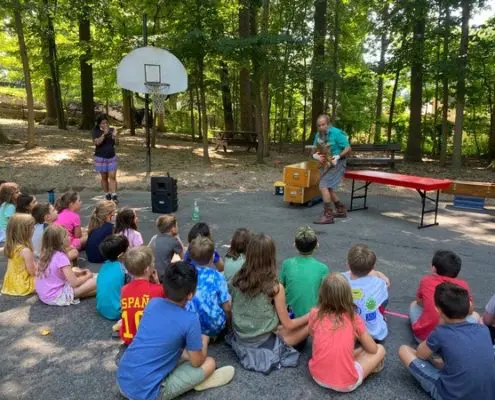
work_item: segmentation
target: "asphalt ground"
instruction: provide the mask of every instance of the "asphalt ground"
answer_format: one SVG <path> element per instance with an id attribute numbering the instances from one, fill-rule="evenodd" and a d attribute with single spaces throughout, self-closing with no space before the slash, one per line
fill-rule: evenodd
<path id="1" fill-rule="evenodd" d="M 439 217 L 440 226 L 417 230 L 420 200 L 413 190 L 399 196 L 374 194 L 372 189 L 368 200 L 369 210 L 350 213 L 348 218 L 328 226 L 317 226 L 320 245 L 314 256 L 328 265 L 331 271 L 344 271 L 347 251 L 355 243 L 366 243 L 377 253 L 377 269 L 387 274 L 391 281 L 389 310 L 407 315 L 408 305 L 413 300 L 420 277 L 429 272 L 432 255 L 436 249 L 453 249 L 463 258 L 461 277 L 468 281 L 473 291 L 476 309 L 480 312 L 493 293 L 495 249 L 495 219 L 493 211 L 486 213 L 472 213 L 452 209 L 442 202 Z M 99 317 L 95 309 L 95 299 L 88 299 L 73 307 L 52 307 L 42 304 L 36 296 L 21 298 L 0 296 L 0 399 L 116 399 L 114 358 L 119 342 L 111 337 L 112 322 Z M 209 354 L 216 358 L 218 366 L 233 365 L 237 368 L 234 380 L 227 386 L 204 392 L 186 394 L 183 398 L 222 399 L 338 398 L 357 399 L 424 399 L 428 398 L 400 364 L 396 350 L 402 344 L 413 344 L 408 321 L 399 317 L 388 316 L 389 334 L 384 344 L 387 350 L 385 368 L 381 373 L 366 380 L 358 390 L 349 394 L 338 394 L 318 387 L 312 380 L 306 367 L 312 350 L 309 343 L 304 350 L 297 368 L 277 370 L 267 376 L 242 369 L 230 348 L 224 342 L 210 346 Z M 297 226 L 310 223 L 321 207 L 292 207 L 283 203 L 282 198 L 266 192 L 223 192 L 180 193 L 180 205 L 177 214 L 181 235 L 184 240 L 190 227 L 193 201 L 199 199 L 201 219 L 210 225 L 219 253 L 225 256 L 232 233 L 239 227 L 246 227 L 252 231 L 269 233 L 277 242 L 277 260 L 280 266 L 285 258 L 295 255 L 293 236 Z M 154 222 L 157 215 L 151 212 L 149 192 L 121 192 L 121 205 L 137 208 L 140 229 L 146 242 L 155 233 Z M 86 224 L 95 201 L 101 197 L 92 193 L 83 192 L 82 220 Z M 3 257 L 0 261 L 0 278 L 4 275 L 6 261 Z M 98 272 L 98 265 L 90 265 L 93 271 Z M 42 330 L 50 330 L 47 336 L 42 335 Z"/>

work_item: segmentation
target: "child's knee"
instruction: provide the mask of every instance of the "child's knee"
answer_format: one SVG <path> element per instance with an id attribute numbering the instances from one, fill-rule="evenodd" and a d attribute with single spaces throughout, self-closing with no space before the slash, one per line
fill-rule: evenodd
<path id="1" fill-rule="evenodd" d="M 380 344 L 377 344 L 378 350 L 377 349 L 377 354 L 378 354 L 383 358 L 384 358 L 386 354 L 386 350 L 384 346 Z"/>
<path id="2" fill-rule="evenodd" d="M 216 368 L 216 362 L 214 358 L 212 357 L 207 357 L 201 367 L 203 370 L 205 375 L 205 379 L 210 376 L 212 375 Z"/>

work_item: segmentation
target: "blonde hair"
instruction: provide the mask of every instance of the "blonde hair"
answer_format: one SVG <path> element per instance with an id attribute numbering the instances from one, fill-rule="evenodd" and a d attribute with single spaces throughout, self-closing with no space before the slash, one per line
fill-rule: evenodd
<path id="1" fill-rule="evenodd" d="M 130 249 L 126 252 L 124 258 L 124 264 L 128 272 L 135 277 L 143 276 L 146 268 L 154 266 L 154 259 L 153 250 L 146 246 L 141 246 Z"/>
<path id="2" fill-rule="evenodd" d="M 232 284 L 242 292 L 251 297 L 255 297 L 262 293 L 270 297 L 274 297 L 278 292 L 278 279 L 276 261 L 276 249 L 274 241 L 270 236 L 263 234 L 257 234 L 252 236 L 247 247 L 246 254 L 246 259 L 240 270 L 236 273 L 232 279 Z"/>
<path id="3" fill-rule="evenodd" d="M 90 219 L 88 226 L 88 234 L 92 231 L 101 227 L 105 223 L 108 216 L 113 214 L 116 210 L 116 206 L 114 202 L 110 200 L 102 200 L 97 203 L 95 208 L 92 213 Z"/>
<path id="4" fill-rule="evenodd" d="M 17 184 L 13 182 L 5 182 L 0 185 L 0 204 L 1 206 L 4 202 L 5 203 L 15 204 L 13 198 L 15 194 L 19 189 Z"/>
<path id="5" fill-rule="evenodd" d="M 190 243 L 189 249 L 190 258 L 198 264 L 201 265 L 205 265 L 209 264 L 212 259 L 214 252 L 214 244 L 210 238 L 199 236 Z"/>
<path id="6" fill-rule="evenodd" d="M 53 256 L 57 251 L 62 252 L 66 254 L 65 245 L 68 235 L 67 231 L 64 227 L 54 224 L 50 224 L 45 230 L 42 237 L 42 246 L 41 255 L 38 266 L 37 277 L 43 277 L 50 262 Z"/>
<path id="7" fill-rule="evenodd" d="M 355 307 L 353 301 L 352 290 L 346 278 L 341 273 L 331 273 L 325 278 L 320 287 L 318 302 L 318 319 L 321 321 L 324 317 L 328 317 L 332 319 L 334 329 L 337 329 L 343 325 L 344 321 L 343 317 L 347 314 L 350 318 L 352 323 L 354 323 L 354 319 Z"/>
<path id="8" fill-rule="evenodd" d="M 28 248 L 33 252 L 32 237 L 34 230 L 35 220 L 30 214 L 14 213 L 7 224 L 6 233 L 6 243 L 4 249 L 4 253 L 6 257 L 11 258 L 13 257 L 15 248 L 20 245 Z"/>
<path id="9" fill-rule="evenodd" d="M 156 222 L 156 226 L 159 232 L 163 234 L 164 233 L 168 233 L 172 228 L 176 227 L 177 223 L 176 217 L 173 215 L 162 215 L 157 218 Z"/>

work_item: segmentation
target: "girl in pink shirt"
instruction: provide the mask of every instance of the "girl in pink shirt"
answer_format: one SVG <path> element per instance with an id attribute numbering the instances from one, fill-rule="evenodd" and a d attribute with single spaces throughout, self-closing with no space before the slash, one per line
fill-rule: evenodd
<path id="1" fill-rule="evenodd" d="M 383 346 L 376 343 L 367 331 L 363 321 L 359 315 L 354 311 L 353 294 L 345 277 L 339 273 L 334 273 L 327 276 L 320 287 L 318 307 L 311 310 L 309 318 L 309 328 L 310 334 L 313 338 L 312 357 L 309 362 L 309 370 L 316 383 L 323 387 L 340 392 L 350 392 L 356 389 L 369 374 L 378 372 L 382 369 L 385 355 L 385 350 Z M 360 343 L 362 347 L 354 349 L 356 338 Z"/>
<path id="2" fill-rule="evenodd" d="M 57 200 L 56 208 L 58 212 L 58 217 L 55 223 L 64 227 L 68 233 L 71 245 L 78 250 L 84 249 L 87 241 L 87 234 L 82 232 L 81 223 L 79 212 L 82 204 L 78 193 L 74 191 L 68 191 Z"/>
<path id="3" fill-rule="evenodd" d="M 43 235 L 42 244 L 42 250 L 35 281 L 35 287 L 39 297 L 42 302 L 49 305 L 65 306 L 78 303 L 80 298 L 85 297 L 94 296 L 96 292 L 96 277 L 87 269 L 72 269 L 71 263 L 66 252 L 66 247 L 68 240 L 68 236 L 67 231 L 62 227 L 53 224 L 47 227 Z"/>
<path id="4" fill-rule="evenodd" d="M 117 234 L 121 234 L 124 236 L 126 236 L 129 242 L 129 249 L 134 247 L 138 247 L 143 245 L 143 241 L 142 236 L 138 230 L 137 223 L 138 219 L 136 214 L 134 210 L 129 208 L 125 208 L 118 212 L 116 219 L 115 232 Z"/>

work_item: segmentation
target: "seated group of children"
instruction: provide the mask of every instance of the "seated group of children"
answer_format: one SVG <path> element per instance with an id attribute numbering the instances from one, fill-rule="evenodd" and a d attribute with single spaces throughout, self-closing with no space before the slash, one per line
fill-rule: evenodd
<path id="1" fill-rule="evenodd" d="M 158 232 L 146 247 L 138 231 L 136 213 L 129 209 L 120 210 L 113 225 L 116 207 L 112 201 L 99 201 L 90 219 L 87 234 L 81 227 L 79 213 L 82 204 L 76 192 L 67 192 L 58 203 L 58 211 L 48 204 L 36 204 L 26 210 L 33 213 L 11 212 L 10 204 L 15 204 L 19 192 L 16 184 L 2 184 L 0 188 L 0 227 L 5 224 L 5 254 L 9 259 L 1 293 L 13 295 L 26 295 L 36 291 L 41 301 L 50 305 L 68 305 L 77 303 L 79 298 L 96 295 L 97 311 L 105 318 L 116 321 L 123 344 L 118 356 L 117 386 L 125 397 L 136 399 L 174 398 L 192 389 L 202 390 L 226 384 L 235 376 L 232 365 L 217 369 L 214 359 L 208 356 L 208 346 L 225 338 L 245 369 L 266 373 L 281 367 L 296 366 L 308 336 L 312 336 L 312 355 L 308 367 L 315 384 L 340 392 L 350 392 L 360 386 L 366 377 L 382 370 L 386 351 L 381 343 L 388 335 L 385 309 L 388 303 L 388 277 L 375 270 L 376 256 L 366 245 L 358 244 L 350 249 L 347 259 L 348 272 L 333 273 L 312 255 L 318 246 L 317 234 L 308 226 L 296 230 L 295 244 L 300 255 L 285 260 L 279 274 L 277 267 L 275 243 L 270 236 L 239 229 L 235 232 L 224 262 L 215 250 L 208 225 L 199 222 L 189 231 L 187 251 L 179 238 L 177 219 L 171 215 L 160 216 L 156 222 Z M 417 350 L 403 345 L 399 352 L 400 359 L 433 399 L 495 398 L 495 361 L 489 329 L 479 322 L 467 282 L 457 278 L 461 268 L 461 259 L 452 251 L 437 251 L 432 260 L 432 273 L 422 278 L 410 312 L 413 335 L 419 343 Z M 103 263 L 97 275 L 73 265 L 84 248 L 89 261 Z M 489 302 L 483 319 L 486 324 L 495 326 L 495 296 Z"/>

